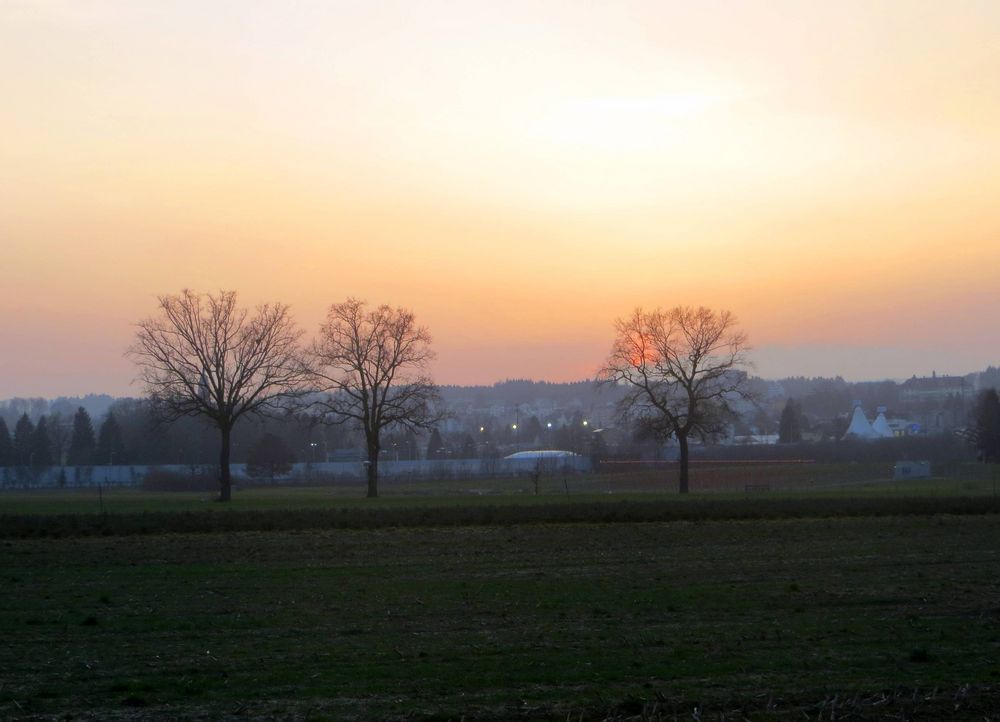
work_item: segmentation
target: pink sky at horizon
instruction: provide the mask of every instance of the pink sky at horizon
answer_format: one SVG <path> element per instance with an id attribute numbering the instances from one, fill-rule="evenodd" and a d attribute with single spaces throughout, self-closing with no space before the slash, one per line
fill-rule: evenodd
<path id="1" fill-rule="evenodd" d="M 306 332 L 314 333 L 328 305 L 350 296 L 412 308 L 434 337 L 440 383 L 490 383 L 506 378 L 577 380 L 594 374 L 610 346 L 614 319 L 639 306 L 703 305 L 734 310 L 756 349 L 757 372 L 767 377 L 833 375 L 859 380 L 974 371 L 1000 363 L 1000 335 L 989 331 L 1000 297 L 1000 5 L 992 2 L 633 2 L 604 5 L 556 2 L 217 3 L 18 0 L 0 6 L 0 64 L 18 71 L 1 75 L 0 151 L 0 397 L 138 393 L 133 367 L 123 356 L 135 322 L 154 311 L 157 294 L 235 288 L 246 303 L 289 302 Z"/>

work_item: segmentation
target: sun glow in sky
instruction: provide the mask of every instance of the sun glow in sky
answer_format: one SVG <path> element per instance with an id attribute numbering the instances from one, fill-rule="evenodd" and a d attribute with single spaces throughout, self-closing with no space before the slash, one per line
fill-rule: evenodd
<path id="1" fill-rule="evenodd" d="M 734 311 L 751 337 L 760 373 L 876 378 L 974 370 L 1000 362 L 1000 334 L 993 332 L 1000 301 L 1000 2 L 980 1 L 736 2 L 199 2 L 10 0 L 0 6 L 0 396 L 139 391 L 124 352 L 137 320 L 153 312 L 157 293 L 236 288 L 245 302 L 286 301 L 311 334 L 329 305 L 350 295 L 412 308 L 434 335 L 440 383 L 488 383 L 507 377 L 578 379 L 592 375 L 609 349 L 615 319 L 638 305 L 702 304 Z"/>

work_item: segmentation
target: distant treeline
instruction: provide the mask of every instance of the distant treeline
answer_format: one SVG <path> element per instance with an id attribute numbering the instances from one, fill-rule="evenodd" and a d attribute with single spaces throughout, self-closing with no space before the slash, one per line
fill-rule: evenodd
<path id="1" fill-rule="evenodd" d="M 631 433 L 614 417 L 615 389 L 598 388 L 591 382 L 555 383 L 510 379 L 488 386 L 441 386 L 442 398 L 453 416 L 441 429 L 421 437 L 406 432 L 391 433 L 382 446 L 387 460 L 482 458 L 533 448 L 559 448 L 601 458 L 663 458 L 662 442 Z M 218 462 L 218 439 L 209 426 L 199 418 L 184 418 L 169 424 L 159 422 L 145 399 L 114 399 L 106 394 L 53 399 L 15 398 L 0 403 L 0 467 L 29 469 L 66 465 L 211 465 Z M 944 461 L 969 458 L 976 446 L 950 432 L 959 427 L 976 428 L 974 402 L 968 398 L 936 402 L 949 414 L 949 434 L 862 442 L 841 440 L 853 402 L 858 399 L 870 414 L 877 406 L 888 406 L 890 417 L 912 411 L 901 398 L 901 385 L 893 381 L 850 383 L 841 378 L 794 377 L 776 380 L 751 379 L 756 403 L 744 406 L 731 426 L 734 436 L 778 434 L 780 418 L 789 398 L 795 398 L 797 432 L 806 442 L 776 446 L 701 446 L 695 453 L 706 458 L 808 458 L 820 461 L 893 461 L 905 458 Z M 232 462 L 244 464 L 263 438 L 280 438 L 283 463 L 345 459 L 360 447 L 360 438 L 350 426 L 322 425 L 313 418 L 291 415 L 282 418 L 258 417 L 234 428 Z M 1000 369 L 994 367 L 963 377 L 972 389 L 1000 388 Z M 593 422 L 595 409 L 602 429 Z"/>
<path id="2" fill-rule="evenodd" d="M 150 403 L 142 399 L 118 399 L 109 404 L 105 413 L 95 420 L 83 405 L 68 415 L 61 411 L 42 414 L 33 420 L 25 410 L 10 427 L 4 417 L 0 417 L 0 467 L 44 468 L 53 466 L 124 465 L 157 465 L 176 464 L 209 465 L 218 463 L 218 438 L 207 424 L 199 418 L 184 418 L 167 424 L 157 418 Z M 345 442 L 350 432 L 336 427 L 318 426 L 315 421 L 298 417 L 276 418 L 258 417 L 235 429 L 233 437 L 234 463 L 245 463 L 248 454 L 266 434 L 278 434 L 302 461 L 321 461 L 324 453 Z"/>

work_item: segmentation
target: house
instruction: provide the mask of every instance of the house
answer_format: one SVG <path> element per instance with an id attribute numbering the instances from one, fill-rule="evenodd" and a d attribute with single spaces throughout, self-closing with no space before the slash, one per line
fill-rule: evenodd
<path id="1" fill-rule="evenodd" d="M 930 377 L 913 377 L 902 384 L 900 398 L 903 410 L 925 433 L 945 433 L 964 424 L 970 407 L 974 403 L 975 391 L 973 384 L 962 377 L 952 376 L 938 376 L 934 374 Z"/>
<path id="2" fill-rule="evenodd" d="M 972 384 L 962 377 L 956 376 L 938 376 L 933 372 L 931 377 L 918 377 L 914 376 L 906 381 L 901 386 L 901 401 L 910 404 L 939 404 L 957 400 L 970 402 L 974 399 L 975 391 Z"/>

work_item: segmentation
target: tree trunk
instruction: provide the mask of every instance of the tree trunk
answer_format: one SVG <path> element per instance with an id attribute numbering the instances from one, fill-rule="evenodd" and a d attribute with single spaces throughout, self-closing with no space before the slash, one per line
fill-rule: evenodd
<path id="1" fill-rule="evenodd" d="M 680 449 L 679 466 L 679 492 L 683 494 L 689 492 L 689 454 L 687 434 L 678 433 L 677 436 Z"/>
<path id="2" fill-rule="evenodd" d="M 219 501 L 226 502 L 230 501 L 231 497 L 230 451 L 231 449 L 231 427 L 227 426 L 221 426 L 220 469 L 220 490 Z"/>
<path id="3" fill-rule="evenodd" d="M 367 484 L 368 482 L 367 495 L 368 498 L 376 498 L 378 494 L 377 484 L 378 480 L 378 464 L 380 449 L 378 442 L 373 442 L 369 441 L 368 447 Z"/>

